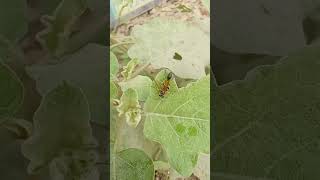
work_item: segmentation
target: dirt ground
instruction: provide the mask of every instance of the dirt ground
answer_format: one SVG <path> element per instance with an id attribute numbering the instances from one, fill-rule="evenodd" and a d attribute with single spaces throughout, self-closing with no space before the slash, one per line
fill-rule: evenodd
<path id="1" fill-rule="evenodd" d="M 132 19 L 130 21 L 118 26 L 116 30 L 117 35 L 122 35 L 126 36 L 130 35 L 130 32 L 132 28 L 136 25 L 141 25 L 147 22 L 156 17 L 168 17 L 176 19 L 180 19 L 185 21 L 194 22 L 197 20 L 202 20 L 209 17 L 209 13 L 203 5 L 201 1 L 202 0 L 164 0 L 160 5 L 139 16 Z"/>

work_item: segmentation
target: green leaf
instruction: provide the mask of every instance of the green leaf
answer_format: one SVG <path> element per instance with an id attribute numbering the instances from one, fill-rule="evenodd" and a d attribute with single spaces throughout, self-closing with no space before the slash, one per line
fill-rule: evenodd
<path id="1" fill-rule="evenodd" d="M 0 37 L 3 37 L 15 43 L 21 38 L 22 38 L 27 31 L 28 26 L 27 25 L 27 19 L 26 15 L 27 5 L 26 1 L 16 0 L 3 0 L 1 5 L 0 8 Z"/>
<path id="2" fill-rule="evenodd" d="M 88 153 L 97 145 L 95 140 L 92 135 L 92 131 L 89 123 L 90 115 L 88 103 L 81 89 L 70 85 L 65 82 L 48 93 L 43 99 L 34 116 L 34 131 L 32 136 L 22 144 L 22 152 L 26 158 L 31 161 L 27 170 L 32 174 L 54 162 L 56 158 L 67 156 L 71 156 L 70 158 L 74 160 L 73 156 L 79 151 L 83 151 Z M 83 171 L 79 174 L 86 174 L 88 171 Z M 89 164 L 85 163 L 84 166 L 88 168 Z"/>
<path id="3" fill-rule="evenodd" d="M 135 26 L 132 32 L 132 35 L 135 39 L 136 43 L 129 49 L 128 53 L 131 58 L 136 58 L 142 61 L 142 63 L 151 63 L 152 66 L 157 69 L 162 68 L 168 68 L 178 76 L 184 78 L 198 79 L 205 76 L 205 66 L 210 63 L 210 40 L 209 36 L 197 27 L 180 20 L 160 18 L 155 18 L 141 26 Z M 177 60 L 174 58 L 176 54 L 180 55 L 182 60 Z M 155 39 L 154 37 L 160 37 Z"/>
<path id="4" fill-rule="evenodd" d="M 5 128 L 4 127 L 0 127 L 0 138 L 1 148 L 0 159 L 1 179 L 6 180 L 26 179 L 30 178 L 30 177 L 26 171 L 26 167 L 25 164 L 26 160 L 25 159 L 21 153 L 21 142 L 17 140 L 16 135 Z"/>
<path id="5" fill-rule="evenodd" d="M 117 76 L 115 75 L 118 73 L 119 69 L 119 65 L 118 60 L 114 53 L 110 51 L 110 78 L 112 79 L 116 79 Z"/>
<path id="6" fill-rule="evenodd" d="M 166 170 L 170 169 L 170 164 L 166 163 L 168 162 L 158 161 L 154 161 L 153 164 L 154 164 L 154 168 L 157 170 Z"/>
<path id="7" fill-rule="evenodd" d="M 23 92 L 24 94 L 23 86 L 21 82 L 17 76 L 10 68 L 0 61 L 0 82 L 1 86 L 0 91 L 0 119 L 6 116 L 11 116 L 18 111 L 23 101 Z"/>
<path id="8" fill-rule="evenodd" d="M 62 55 L 66 49 L 66 45 L 69 39 L 73 29 L 72 29 L 74 24 L 78 18 L 82 15 L 87 8 L 86 0 L 62 0 L 58 7 L 56 9 L 52 16 L 46 15 L 41 18 L 42 23 L 47 27 L 45 29 L 37 34 L 37 40 L 41 43 L 42 47 L 49 51 L 53 55 L 58 57 Z"/>
<path id="9" fill-rule="evenodd" d="M 167 80 L 168 74 L 171 73 L 167 70 L 161 70 L 157 75 L 155 78 L 155 80 L 152 84 L 150 93 L 150 97 L 149 102 L 152 102 L 151 99 L 156 101 L 153 103 L 157 103 L 157 101 L 162 99 L 163 98 L 159 97 L 160 91 L 164 81 Z M 172 78 L 172 79 L 174 79 L 169 82 L 169 90 L 165 93 L 164 97 L 168 96 L 178 91 L 178 87 L 174 78 L 174 74 Z"/>
<path id="10" fill-rule="evenodd" d="M 114 82 L 110 82 L 110 99 L 116 99 L 118 95 L 118 89 Z"/>
<path id="11" fill-rule="evenodd" d="M 32 8 L 33 8 L 39 12 L 39 14 L 43 15 L 46 14 L 50 14 L 54 12 L 54 11 L 62 0 L 52 0 L 48 1 L 38 0 L 33 0 L 32 3 Z"/>
<path id="12" fill-rule="evenodd" d="M 11 46 L 15 46 L 18 41 L 27 33 L 28 29 L 28 21 L 26 13 L 27 9 L 27 5 L 26 1 L 22 0 L 3 0 L 0 7 L 0 55 L 3 59 L 4 61 L 8 60 L 5 58 L 11 53 L 9 49 L 13 47 Z"/>
<path id="13" fill-rule="evenodd" d="M 106 14 L 107 14 L 106 8 L 107 4 L 108 3 L 104 0 L 86 0 L 86 4 L 87 3 L 90 10 L 94 13 L 100 16 Z"/>
<path id="14" fill-rule="evenodd" d="M 320 179 L 320 174 L 318 166 L 320 162 L 319 136 L 320 100 L 320 65 L 319 61 L 320 57 L 320 46 L 306 48 L 281 60 L 275 65 L 269 65 L 261 66 L 249 72 L 245 79 L 240 81 L 236 81 L 215 88 L 213 110 L 215 115 L 214 134 L 215 142 L 213 152 L 215 159 L 215 163 L 212 174 L 215 180 L 224 180 L 228 177 L 235 177 L 230 179 L 243 179 L 247 177 L 288 180 L 299 179 Z"/>
<path id="15" fill-rule="evenodd" d="M 210 137 L 210 77 L 206 76 L 198 81 L 190 84 L 186 87 L 178 89 L 172 85 L 166 97 L 160 98 L 155 91 L 154 96 L 149 97 L 144 106 L 145 114 L 146 118 L 144 130 L 145 136 L 150 139 L 161 143 L 168 156 L 169 162 L 173 168 L 177 170 L 182 176 L 190 176 L 193 169 L 196 165 L 199 153 L 209 153 Z M 166 77 L 161 74 L 157 76 Z M 172 84 L 175 83 L 173 79 Z"/>
<path id="16" fill-rule="evenodd" d="M 123 119 L 125 118 L 119 118 L 117 114 L 112 114 L 111 121 L 113 123 L 110 123 L 114 129 L 111 130 L 111 137 L 113 142 L 115 143 L 114 147 L 114 151 L 119 151 L 124 150 L 130 148 L 134 148 L 143 150 L 149 157 L 156 157 L 163 158 L 160 156 L 158 156 L 159 151 L 161 154 L 161 149 L 160 144 L 157 143 L 146 138 L 143 133 L 144 123 L 143 118 L 141 121 L 137 126 L 138 127 L 133 128 Z M 111 112 L 113 111 L 113 107 L 112 106 Z"/>
<path id="17" fill-rule="evenodd" d="M 54 158 L 49 167 L 51 179 L 54 180 L 73 180 L 77 179 L 82 180 L 99 180 L 99 173 L 96 167 L 95 166 L 97 159 L 97 155 L 95 151 L 94 153 L 94 150 L 87 151 L 89 150 L 74 150 L 71 152 L 67 152 L 71 154 L 60 154 L 55 158 Z"/>
<path id="18" fill-rule="evenodd" d="M 28 73 L 37 81 L 37 90 L 43 95 L 57 86 L 61 81 L 66 80 L 71 82 L 81 88 L 84 92 L 88 99 L 90 107 L 91 115 L 91 119 L 94 121 L 98 121 L 105 124 L 105 121 L 108 117 L 105 112 L 105 108 L 107 107 L 106 101 L 107 97 L 106 90 L 106 85 L 107 79 L 106 70 L 108 61 L 105 60 L 108 59 L 107 53 L 108 49 L 107 47 L 95 44 L 88 44 L 76 53 L 66 57 L 61 62 L 61 64 L 51 65 L 43 65 L 31 66 L 26 69 Z"/>
<path id="19" fill-rule="evenodd" d="M 124 115 L 125 115 L 126 122 L 127 122 L 129 126 L 136 127 L 139 123 L 141 119 L 141 106 L 139 105 L 138 96 L 138 95 L 135 89 L 130 88 L 125 91 L 120 99 L 120 103 L 117 109 L 119 113 L 119 116 Z"/>
<path id="20" fill-rule="evenodd" d="M 117 153 L 115 158 L 116 164 L 116 179 L 123 180 L 153 180 L 154 176 L 154 168 L 152 160 L 142 151 L 137 149 L 131 148 L 130 148 Z"/>
<path id="21" fill-rule="evenodd" d="M 150 88 L 152 84 L 152 80 L 148 77 L 139 75 L 134 78 L 124 82 L 120 82 L 119 84 L 122 90 L 122 91 L 126 91 L 127 89 L 131 88 L 136 90 L 138 95 L 138 100 L 141 101 L 145 101 L 149 95 L 150 92 Z"/>
<path id="22" fill-rule="evenodd" d="M 32 128 L 33 124 L 28 121 L 23 119 L 11 118 L 10 118 L 5 121 L 3 125 L 3 126 L 12 133 L 15 134 L 16 138 L 19 139 L 25 139 L 31 136 L 32 132 Z"/>
<path id="23" fill-rule="evenodd" d="M 247 0 L 242 1 L 234 0 L 229 1 L 219 1 L 219 3 L 214 3 L 213 10 L 216 19 L 212 21 L 215 29 L 213 34 L 211 34 L 214 38 L 213 44 L 217 48 L 227 52 L 231 52 L 237 54 L 260 54 L 276 56 L 284 56 L 306 46 L 306 42 L 304 29 L 302 21 L 307 17 L 309 18 L 310 12 L 315 12 L 314 7 L 320 6 L 319 1 L 297 1 L 293 3 L 289 3 L 285 1 L 265 1 L 263 2 Z M 251 15 L 247 15 L 249 11 Z M 287 20 L 289 16 L 291 20 Z"/>
<path id="24" fill-rule="evenodd" d="M 133 71 L 138 64 L 139 64 L 139 60 L 137 59 L 133 59 L 129 61 L 127 65 L 123 67 L 123 71 L 121 73 L 125 80 L 130 79 L 133 72 Z"/>

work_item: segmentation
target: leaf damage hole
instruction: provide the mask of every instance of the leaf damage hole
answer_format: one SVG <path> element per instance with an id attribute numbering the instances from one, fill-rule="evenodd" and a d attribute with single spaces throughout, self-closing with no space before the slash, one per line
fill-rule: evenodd
<path id="1" fill-rule="evenodd" d="M 182 60 L 182 56 L 178 53 L 176 51 L 173 57 L 173 59 L 180 61 Z"/>

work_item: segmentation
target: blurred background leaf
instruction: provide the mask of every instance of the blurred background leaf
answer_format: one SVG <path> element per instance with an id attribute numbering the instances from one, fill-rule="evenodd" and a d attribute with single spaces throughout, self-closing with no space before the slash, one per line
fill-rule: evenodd
<path id="1" fill-rule="evenodd" d="M 65 162 L 68 168 L 64 175 L 67 175 L 63 178 L 66 178 L 68 173 L 73 178 L 86 173 L 87 168 L 91 169 L 95 164 L 96 159 L 92 159 L 92 157 L 85 157 L 98 145 L 92 134 L 90 123 L 89 125 L 90 117 L 89 107 L 86 98 L 80 88 L 75 87 L 64 82 L 51 91 L 44 97 L 40 106 L 34 116 L 34 131 L 31 137 L 23 143 L 22 150 L 24 156 L 31 161 L 28 168 L 28 173 L 36 173 L 55 162 L 56 159 L 62 158 Z M 82 164 L 82 170 L 72 169 L 78 167 L 73 167 L 74 162 L 68 163 L 69 160 Z M 84 156 L 78 157 L 78 152 Z M 76 158 L 80 158 L 79 163 Z"/>
<path id="2" fill-rule="evenodd" d="M 18 78 L 16 74 L 6 65 L 4 63 L 0 62 L 0 82 L 1 86 L 0 91 L 0 125 L 1 123 L 2 117 L 7 116 L 13 116 L 19 109 L 22 103 L 23 99 L 23 86 L 21 82 Z"/>
<path id="3" fill-rule="evenodd" d="M 37 65 L 31 66 L 27 68 L 27 72 L 37 81 L 37 88 L 42 95 L 46 94 L 49 91 L 58 85 L 62 80 L 67 80 L 73 83 L 82 89 L 86 95 L 88 99 L 92 116 L 91 115 L 91 120 L 102 123 L 102 124 L 106 124 L 107 115 L 105 112 L 107 105 L 106 83 L 108 78 L 106 74 L 107 63 L 107 47 L 96 44 L 89 44 L 74 54 L 64 57 L 61 64 L 51 65 Z"/>
<path id="4" fill-rule="evenodd" d="M 219 86 L 215 89 L 214 98 L 216 99 L 212 107 L 215 117 L 215 123 L 213 132 L 215 140 L 213 152 L 214 163 L 212 175 L 216 180 L 235 179 L 240 179 L 247 177 L 289 180 L 300 179 L 312 179 L 320 177 L 317 165 L 320 161 L 319 154 L 319 117 L 320 113 L 319 98 L 319 71 L 320 65 L 319 61 L 320 55 L 319 46 L 306 48 L 285 58 L 275 65 L 269 65 L 261 66 L 249 72 L 244 80 L 236 81 Z"/>

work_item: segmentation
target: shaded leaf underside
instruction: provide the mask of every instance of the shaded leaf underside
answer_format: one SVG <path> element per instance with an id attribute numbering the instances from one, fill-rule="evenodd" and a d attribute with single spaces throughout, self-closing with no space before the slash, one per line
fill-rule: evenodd
<path id="1" fill-rule="evenodd" d="M 320 173 L 318 169 L 318 165 L 320 161 L 320 149 L 318 145 L 320 132 L 320 88 L 319 84 L 320 80 L 320 60 L 320 52 L 318 47 L 312 47 L 301 52 L 286 58 L 276 65 L 262 66 L 249 73 L 244 81 L 237 81 L 213 88 L 215 101 L 213 110 L 215 115 L 214 134 L 215 143 L 213 152 L 214 164 L 214 170 L 213 174 L 216 180 L 223 180 L 240 179 L 244 177 L 252 177 L 253 179 L 264 178 L 286 180 L 316 179 L 320 177 Z"/>

